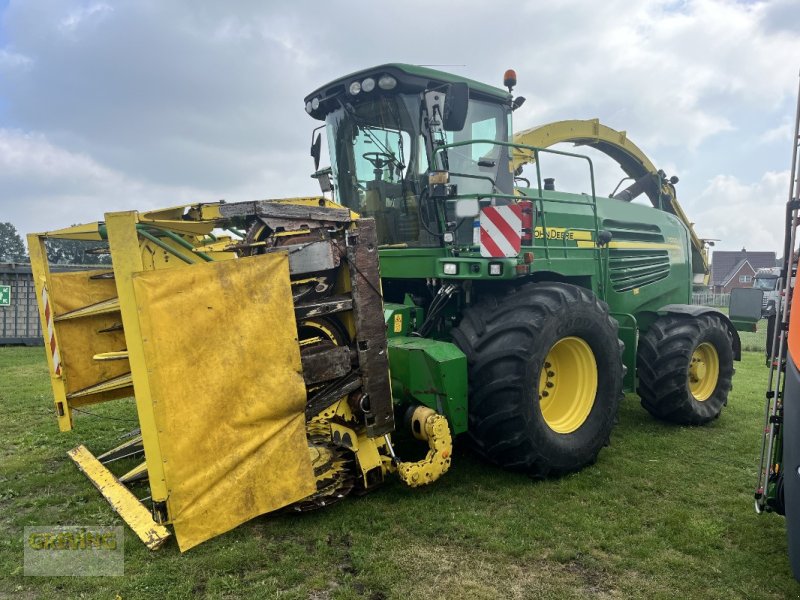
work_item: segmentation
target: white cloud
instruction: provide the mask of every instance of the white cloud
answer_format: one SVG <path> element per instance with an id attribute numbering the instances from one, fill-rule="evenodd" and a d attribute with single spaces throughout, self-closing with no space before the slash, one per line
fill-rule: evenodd
<path id="1" fill-rule="evenodd" d="M 62 33 L 69 34 L 75 33 L 78 28 L 92 22 L 96 23 L 109 13 L 113 11 L 112 7 L 104 3 L 95 3 L 87 6 L 80 7 L 72 11 L 58 23 L 58 28 Z"/>
<path id="2" fill-rule="evenodd" d="M 27 133 L 17 130 L 0 129 L 0 173 L 3 178 L 38 178 L 43 177 L 56 181 L 62 181 L 66 178 L 78 178 L 89 184 L 97 180 L 108 179 L 112 176 L 111 171 L 103 168 L 86 155 L 68 152 L 49 143 L 45 135 L 34 133 Z"/>
<path id="3" fill-rule="evenodd" d="M 763 110 L 777 105 L 793 89 L 793 82 L 783 63 L 774 57 L 800 55 L 800 37 L 767 35 L 760 27 L 760 16 L 765 10 L 763 4 L 749 5 L 717 0 L 699 0 L 681 4 L 679 10 L 669 10 L 664 2 L 640 3 L 638 10 L 619 18 L 625 12 L 619 3 L 612 3 L 620 11 L 613 15 L 591 11 L 591 19 L 597 19 L 592 28 L 599 35 L 586 37 L 584 42 L 543 46 L 539 54 L 545 52 L 552 76 L 547 78 L 549 105 L 557 107 L 559 117 L 588 109 L 614 127 L 628 130 L 642 146 L 653 149 L 687 148 L 694 153 L 709 137 L 736 129 L 743 111 Z M 570 64 L 569 55 L 581 57 L 578 64 Z"/>
<path id="4" fill-rule="evenodd" d="M 100 163 L 86 154 L 69 151 L 53 143 L 44 135 L 0 128 L 0 221 L 11 220 L 22 233 L 60 228 L 71 224 L 101 220 L 106 212 L 135 209 L 143 210 L 196 202 L 211 202 L 221 199 L 237 201 L 279 196 L 316 194 L 312 180 L 281 177 L 287 166 L 284 161 L 278 160 L 272 164 L 252 165 L 251 179 L 229 188 L 213 187 L 203 188 L 192 185 L 164 185 L 135 178 Z"/>
<path id="5" fill-rule="evenodd" d="M 136 203 L 153 206 L 146 196 L 147 188 L 120 172 L 103 166 L 85 154 L 70 152 L 53 144 L 44 135 L 27 133 L 17 130 L 0 129 L 0 214 L 3 220 L 12 220 L 21 232 L 38 231 L 62 227 L 78 222 L 88 222 L 101 219 L 104 211 L 114 208 L 139 208 Z"/>
<path id="6" fill-rule="evenodd" d="M 33 64 L 33 60 L 29 57 L 6 49 L 0 48 L 0 71 L 8 69 L 27 68 Z"/>
<path id="7" fill-rule="evenodd" d="M 787 149 L 792 137 L 793 124 L 788 115 L 782 120 L 780 124 L 765 131 L 758 137 L 758 142 L 762 144 L 769 144 L 775 142 L 787 142 Z"/>
<path id="8" fill-rule="evenodd" d="M 313 123 L 303 111 L 302 96 L 327 81 L 360 68 L 391 61 L 464 65 L 451 71 L 498 86 L 505 68 L 515 67 L 520 78 L 516 91 L 529 100 L 514 116 L 519 129 L 554 120 L 599 117 L 606 125 L 623 130 L 661 167 L 681 176 L 680 195 L 702 236 L 725 225 L 729 200 L 717 189 L 728 173 L 736 173 L 737 190 L 765 186 L 763 169 L 784 167 L 786 160 L 780 144 L 767 144 L 783 135 L 777 128 L 796 89 L 796 67 L 783 57 L 800 57 L 800 33 L 790 25 L 800 19 L 797 0 L 777 0 L 749 3 L 721 0 L 566 1 L 545 3 L 463 1 L 458 11 L 431 10 L 429 3 L 413 0 L 397 5 L 352 0 L 328 5 L 302 0 L 289 4 L 257 1 L 169 3 L 156 0 L 116 3 L 83 0 L 27 0 L 10 3 L 1 21 L 7 43 L 0 51 L 0 127 L 5 127 L 3 152 L 24 153 L 24 170 L 0 174 L 0 213 L 23 220 L 30 218 L 15 198 L 36 199 L 38 208 L 86 198 L 76 206 L 92 207 L 91 221 L 110 208 L 176 204 L 183 199 L 238 199 L 315 193 L 307 147 Z M 760 166 L 720 164 L 708 147 L 717 140 L 730 141 L 730 150 L 761 145 Z M 608 193 L 621 175 L 617 171 L 598 173 L 599 191 Z M 514 17 L 511 26 L 499 16 Z"/>
<path id="9" fill-rule="evenodd" d="M 714 250 L 737 250 L 743 247 L 753 251 L 765 251 L 774 250 L 779 256 L 782 252 L 785 203 L 788 198 L 790 171 L 770 172 L 764 174 L 758 182 L 748 184 L 731 175 L 716 175 L 694 203 L 691 217 L 699 223 L 696 228 L 701 237 L 719 239 Z"/>

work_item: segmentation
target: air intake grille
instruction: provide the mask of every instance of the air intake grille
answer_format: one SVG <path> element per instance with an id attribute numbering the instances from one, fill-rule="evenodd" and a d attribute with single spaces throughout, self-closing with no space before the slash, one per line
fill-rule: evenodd
<path id="1" fill-rule="evenodd" d="M 667 250 L 631 249 L 613 249 L 609 250 L 609 276 L 613 289 L 618 292 L 628 291 L 664 279 L 669 275 L 670 263 Z"/>
<path id="2" fill-rule="evenodd" d="M 603 220 L 603 228 L 610 232 L 616 241 L 637 241 L 663 243 L 664 239 L 660 229 L 657 225 L 644 223 L 626 222 L 609 219 Z"/>
<path id="3" fill-rule="evenodd" d="M 609 276 L 613 289 L 618 292 L 628 291 L 666 278 L 669 274 L 670 262 L 667 250 L 648 247 L 649 244 L 664 244 L 664 238 L 659 227 L 653 224 L 627 222 L 605 219 L 602 226 L 612 234 L 612 246 L 609 252 Z M 614 242 L 627 242 L 626 247 L 614 248 Z M 642 247 L 636 247 L 638 242 Z"/>

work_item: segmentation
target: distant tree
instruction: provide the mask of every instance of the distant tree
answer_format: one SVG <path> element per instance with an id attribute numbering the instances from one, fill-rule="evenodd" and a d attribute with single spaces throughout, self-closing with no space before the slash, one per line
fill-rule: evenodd
<path id="1" fill-rule="evenodd" d="M 24 243 L 15 226 L 9 222 L 0 222 L 0 262 L 28 262 L 26 250 Z"/>
<path id="2" fill-rule="evenodd" d="M 97 264 L 111 264 L 110 255 L 103 253 L 98 253 L 97 250 L 107 250 L 107 244 L 95 241 L 76 240 L 52 238 L 46 241 L 46 245 L 48 261 L 52 264 L 88 265 Z"/>

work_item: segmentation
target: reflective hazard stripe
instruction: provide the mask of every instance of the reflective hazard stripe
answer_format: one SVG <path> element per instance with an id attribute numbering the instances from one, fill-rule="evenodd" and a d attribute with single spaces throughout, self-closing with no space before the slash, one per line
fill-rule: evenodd
<path id="1" fill-rule="evenodd" d="M 60 357 L 55 337 L 53 316 L 46 287 L 42 288 L 42 304 L 44 307 L 48 344 L 53 363 L 53 371 L 55 375 L 61 376 L 61 368 Z"/>
<path id="2" fill-rule="evenodd" d="M 513 257 L 519 255 L 521 244 L 522 222 L 522 208 L 518 205 L 509 205 L 507 206 L 489 206 L 482 209 L 480 215 L 480 251 L 482 257 L 492 258 Z"/>

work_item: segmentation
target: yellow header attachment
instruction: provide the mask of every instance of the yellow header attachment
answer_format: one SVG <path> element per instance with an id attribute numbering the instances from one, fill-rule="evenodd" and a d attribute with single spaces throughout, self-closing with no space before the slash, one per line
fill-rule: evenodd
<path id="1" fill-rule="evenodd" d="M 85 406 L 134 396 L 139 427 L 126 442 L 96 458 L 82 445 L 69 455 L 150 549 L 158 548 L 171 535 L 164 525 L 172 524 L 180 550 L 188 549 L 255 516 L 280 509 L 311 510 L 338 501 L 355 488 L 363 492 L 379 485 L 395 466 L 409 486 L 430 483 L 448 470 L 452 440 L 446 420 L 427 409 L 423 426 L 431 450 L 421 463 L 401 463 L 395 457 L 389 436 L 394 429 L 385 322 L 381 294 L 375 223 L 323 198 L 296 198 L 235 203 L 200 204 L 143 212 L 106 213 L 104 221 L 28 236 L 57 419 L 61 431 L 73 430 L 73 414 Z M 60 273 L 50 271 L 47 255 L 48 238 L 98 242 L 93 250 L 111 255 L 111 263 Z M 146 479 L 150 489 L 148 500 L 140 501 L 127 486 Z M 136 466 L 114 463 L 113 469 L 129 469 L 117 476 L 107 463 L 134 458 L 145 461 Z"/>

